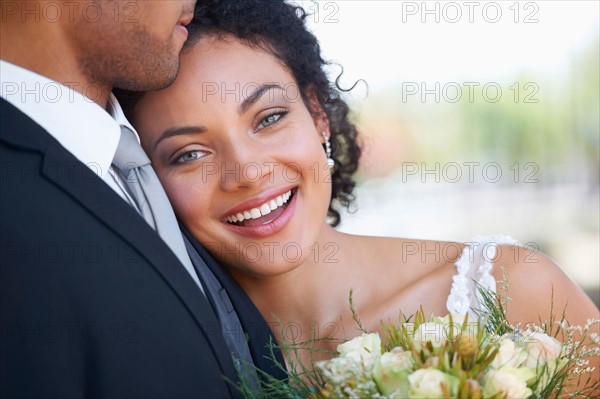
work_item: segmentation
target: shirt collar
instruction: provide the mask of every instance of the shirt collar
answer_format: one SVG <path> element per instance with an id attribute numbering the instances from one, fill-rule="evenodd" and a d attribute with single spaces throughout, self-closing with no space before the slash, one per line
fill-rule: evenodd
<path id="1" fill-rule="evenodd" d="M 112 116 L 117 123 L 122 127 L 124 127 L 132 131 L 138 142 L 140 142 L 139 136 L 137 132 L 128 120 L 125 115 L 120 104 L 115 96 L 111 93 L 108 100 L 108 111 Z"/>
<path id="2" fill-rule="evenodd" d="M 87 97 L 70 87 L 59 83 L 41 75 L 6 61 L 0 59 L 0 96 L 23 112 L 42 127 L 79 160 L 102 178 L 106 176 L 116 151 L 120 137 L 121 125 L 131 129 L 139 140 L 137 134 L 126 118 L 116 98 L 111 94 L 109 100 L 109 112 Z"/>

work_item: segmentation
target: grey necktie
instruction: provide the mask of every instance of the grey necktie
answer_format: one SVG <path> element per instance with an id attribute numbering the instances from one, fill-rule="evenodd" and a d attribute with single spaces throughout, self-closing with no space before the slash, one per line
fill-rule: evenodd
<path id="1" fill-rule="evenodd" d="M 121 131 L 121 137 L 113 160 L 113 164 L 121 174 L 126 187 L 134 201 L 138 211 L 150 226 L 157 231 L 160 236 L 176 255 L 202 291 L 203 289 L 189 257 L 173 210 L 166 194 L 152 167 L 149 159 L 144 152 L 133 132 L 123 125 Z"/>

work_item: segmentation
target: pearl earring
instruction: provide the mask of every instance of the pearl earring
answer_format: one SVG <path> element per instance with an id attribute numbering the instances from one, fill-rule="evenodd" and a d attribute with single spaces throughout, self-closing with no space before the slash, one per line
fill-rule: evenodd
<path id="1" fill-rule="evenodd" d="M 333 170 L 335 163 L 333 159 L 331 157 L 331 147 L 330 143 L 329 138 L 326 132 L 321 133 L 324 139 L 325 143 L 325 148 L 327 159 L 327 164 L 330 169 Z"/>

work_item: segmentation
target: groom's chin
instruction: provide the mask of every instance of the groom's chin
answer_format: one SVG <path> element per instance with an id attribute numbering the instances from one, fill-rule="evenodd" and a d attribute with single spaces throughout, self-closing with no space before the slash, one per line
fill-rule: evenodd
<path id="1" fill-rule="evenodd" d="M 179 71 L 179 58 L 177 57 L 167 65 L 154 65 L 135 72 L 130 73 L 115 80 L 114 88 L 125 91 L 138 92 L 158 91 L 169 87 L 175 80 Z"/>

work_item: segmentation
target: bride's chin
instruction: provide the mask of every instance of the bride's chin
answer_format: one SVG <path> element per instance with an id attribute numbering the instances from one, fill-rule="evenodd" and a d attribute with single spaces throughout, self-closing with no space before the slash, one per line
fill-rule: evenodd
<path id="1" fill-rule="evenodd" d="M 262 263 L 262 264 L 251 263 L 232 265 L 228 267 L 236 270 L 234 273 L 232 270 L 232 274 L 243 275 L 248 278 L 260 279 L 271 278 L 282 276 L 300 267 L 302 262 L 294 262 L 282 260 L 273 260 L 273 262 Z"/>

